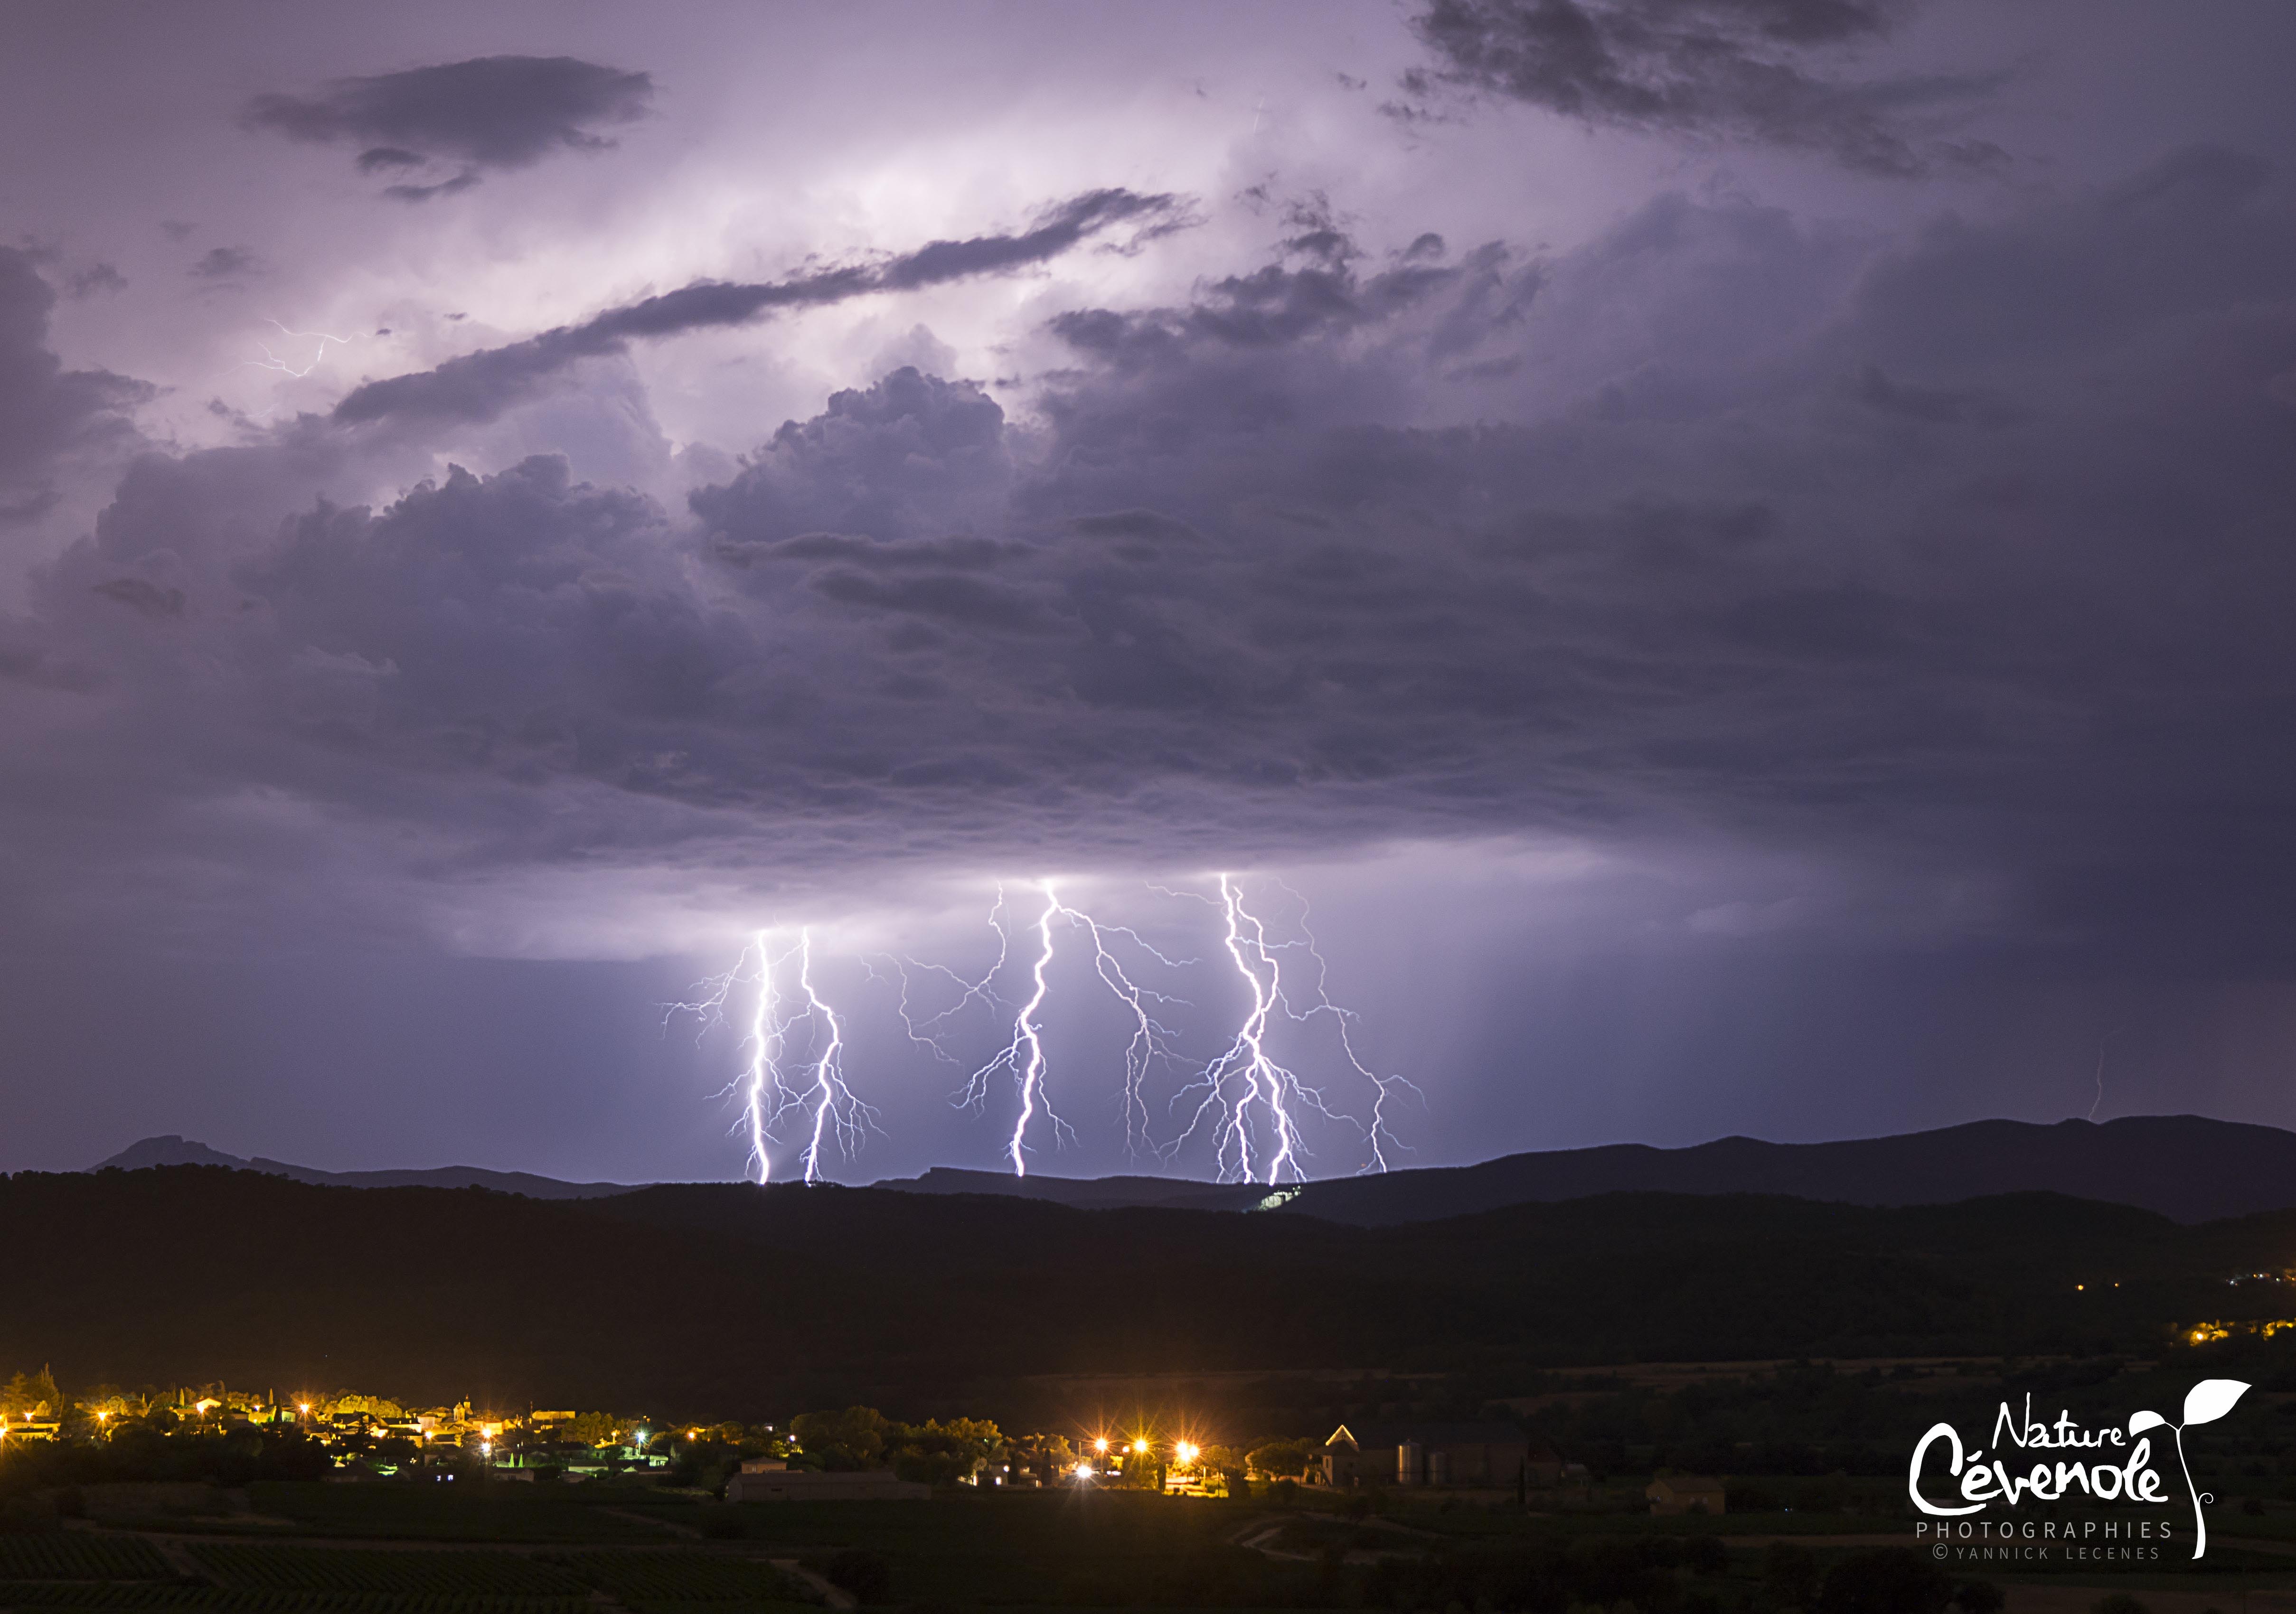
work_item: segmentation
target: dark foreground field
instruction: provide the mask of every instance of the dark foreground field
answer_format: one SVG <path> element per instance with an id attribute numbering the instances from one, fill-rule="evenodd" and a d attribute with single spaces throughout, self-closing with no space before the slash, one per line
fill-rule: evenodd
<path id="1" fill-rule="evenodd" d="M 507 1485 L 450 1495 L 432 1486 L 258 1483 L 237 1491 L 145 1487 L 85 1493 L 89 1516 L 63 1526 L 0 1535 L 0 1610 L 182 1610 L 232 1614 L 718 1614 L 813 1607 L 1098 1609 L 1351 1609 L 1603 1614 L 1892 1614 L 1991 1608 L 1988 1586 L 2005 1594 L 2009 1612 L 2083 1610 L 2114 1590 L 2136 1596 L 2157 1614 L 2296 1609 L 2296 1517 L 2253 1520 L 2251 1537 L 2224 1539 L 2198 1571 L 2176 1563 L 2128 1573 L 2033 1565 L 2005 1576 L 1931 1563 L 1876 1493 L 1845 1499 L 1863 1511 L 1734 1513 L 1718 1520 L 1650 1520 L 1625 1492 L 1513 1503 L 1271 1495 L 1214 1502 L 1136 1495 L 990 1494 L 950 1487 L 928 1503 L 724 1505 L 701 1496 L 579 1487 L 553 1496 Z"/>

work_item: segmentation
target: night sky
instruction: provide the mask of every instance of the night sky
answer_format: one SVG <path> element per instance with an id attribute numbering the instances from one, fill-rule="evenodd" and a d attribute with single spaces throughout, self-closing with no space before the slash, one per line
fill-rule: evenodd
<path id="1" fill-rule="evenodd" d="M 1972 1119 L 2185 1112 L 2296 1127 L 2296 8 L 2054 0 L 1408 0 L 1294 4 L 99 4 L 9 6 L 0 63 L 0 1169 L 76 1169 L 153 1132 L 335 1169 L 467 1163 L 612 1180 L 740 1176 L 750 979 L 729 982 L 722 1023 L 664 1009 L 801 937 L 874 1127 L 822 1169 L 842 1182 L 1003 1160 L 1020 1099 L 1010 1070 L 953 1103 L 1030 995 L 1043 885 L 1090 914 L 1170 1035 L 1127 1126 L 1128 1009 L 1096 976 L 1089 930 L 1061 916 L 1039 1021 L 1054 1108 L 1026 1138 L 1031 1171 L 1219 1170 L 1186 1088 L 1250 1004 L 1225 943 L 1220 874 L 1265 926 L 1287 989 L 1270 1036 L 1340 1119 L 1300 1111 L 1299 1167 L 1325 1176 L 1372 1164 L 1362 1122 L 1383 1077 L 1390 1165 L 1605 1142 L 1858 1136 Z M 810 1122 L 798 1106 L 767 1158 L 791 1176 Z"/>

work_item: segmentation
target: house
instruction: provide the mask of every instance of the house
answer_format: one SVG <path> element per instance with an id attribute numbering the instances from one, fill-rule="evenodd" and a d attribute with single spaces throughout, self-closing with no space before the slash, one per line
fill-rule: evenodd
<path id="1" fill-rule="evenodd" d="M 1341 1487 L 1377 1485 L 1512 1488 L 1526 1473 L 1531 1454 L 1529 1439 L 1512 1422 L 1367 1423 L 1340 1426 L 1326 1441 L 1322 1461 L 1324 1483 Z"/>
<path id="2" fill-rule="evenodd" d="M 755 1458 L 744 1460 L 740 1471 L 728 1479 L 724 1497 L 728 1502 L 923 1500 L 931 1496 L 929 1485 L 898 1479 L 889 1469 L 849 1471 L 791 1471 L 779 1459 Z"/>
<path id="3" fill-rule="evenodd" d="M 1721 1515 L 1726 1512 L 1726 1495 L 1723 1482 L 1717 1478 L 1664 1473 L 1653 1480 L 1645 1491 L 1653 1515 L 1676 1515 L 1693 1513 Z"/>

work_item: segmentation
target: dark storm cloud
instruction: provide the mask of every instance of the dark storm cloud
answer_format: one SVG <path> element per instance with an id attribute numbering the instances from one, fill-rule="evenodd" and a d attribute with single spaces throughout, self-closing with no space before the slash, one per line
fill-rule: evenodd
<path id="1" fill-rule="evenodd" d="M 434 184 L 393 185 L 384 194 L 415 201 L 477 184 L 480 170 L 524 168 L 559 151 L 599 151 L 614 143 L 599 130 L 630 123 L 648 115 L 653 87 L 650 76 L 566 57 L 500 55 L 336 81 L 314 96 L 268 94 L 254 98 L 244 112 L 247 126 L 308 143 L 362 145 L 357 166 L 363 175 L 415 168 L 444 157 L 463 164 L 463 172 Z"/>
<path id="2" fill-rule="evenodd" d="M 217 281 L 233 279 L 257 270 L 260 266 L 256 255 L 245 249 L 234 247 L 218 247 L 210 250 L 193 264 L 187 273 L 193 278 Z"/>
<path id="3" fill-rule="evenodd" d="M 1878 44 L 1914 7 L 1910 0 L 1429 0 L 1413 24 L 1438 65 L 1406 75 L 1406 89 L 1422 101 L 1445 88 L 1499 94 L 1587 122 L 1707 139 L 1724 139 L 1814 152 L 1861 173 L 1910 177 L 1939 167 L 1987 168 L 2005 161 L 2005 153 L 1986 143 L 1940 139 L 1930 125 L 1972 104 L 2000 84 L 1997 77 L 1940 75 L 1856 80 L 1827 71 L 1859 47 Z"/>
<path id="4" fill-rule="evenodd" d="M 816 271 L 779 282 L 758 283 L 701 282 L 506 346 L 454 358 L 430 371 L 367 383 L 345 397 L 332 413 L 338 422 L 355 424 L 385 420 L 468 423 L 492 420 L 581 360 L 623 351 L 628 341 L 744 324 L 775 311 L 832 304 L 871 293 L 909 290 L 1043 264 L 1119 224 L 1154 230 L 1185 217 L 1178 198 L 1111 189 L 1092 192 L 1057 205 L 1027 232 L 938 242 L 883 261 Z"/>
<path id="5" fill-rule="evenodd" d="M 2296 582 L 2284 513 L 2295 499 L 2296 217 L 2278 180 L 2234 153 L 2201 151 L 2093 193 L 1861 242 L 1745 203 L 1659 199 L 1580 250 L 1535 266 L 1500 248 L 1375 257 L 1348 239 L 1293 242 L 1169 307 L 1073 310 L 1047 332 L 1063 349 L 1020 423 L 980 387 L 905 369 L 835 395 L 676 511 L 580 481 L 546 457 L 488 478 L 457 472 L 376 512 L 309 506 L 293 440 L 138 465 L 94 535 L 48 574 L 37 613 L 0 636 L 22 667 L 97 668 L 151 790 L 193 796 L 252 783 L 391 821 L 455 826 L 489 861 L 646 860 L 753 824 L 748 866 L 1298 854 L 1404 836 L 1541 830 L 1607 838 L 1692 832 L 1917 870 L 1929 890 L 2013 889 L 2026 905 L 1982 916 L 2021 935 L 2277 954 L 2296 866 L 2281 843 L 2296 760 L 2268 743 L 2296 715 L 2296 648 L 2280 619 Z M 1422 428 L 1419 402 L 1444 387 L 1451 415 L 1482 424 Z"/>
<path id="6" fill-rule="evenodd" d="M 67 291 L 76 299 L 83 299 L 102 292 L 117 292 L 125 290 L 128 283 L 125 276 L 111 263 L 98 262 L 69 274 L 66 282 Z"/>
<path id="7" fill-rule="evenodd" d="M 48 318 L 55 293 L 36 271 L 30 255 L 20 250 L 0 247 L 0 524 L 22 520 L 47 508 L 53 500 L 52 473 L 60 457 L 103 442 L 122 442 L 134 435 L 122 412 L 153 395 L 150 386 L 102 371 L 66 371 L 46 344 Z"/>
<path id="8" fill-rule="evenodd" d="M 176 617 L 183 613 L 185 597 L 180 589 L 163 589 L 141 578 L 132 577 L 117 578 L 94 586 L 92 592 L 122 604 L 148 617 Z"/>

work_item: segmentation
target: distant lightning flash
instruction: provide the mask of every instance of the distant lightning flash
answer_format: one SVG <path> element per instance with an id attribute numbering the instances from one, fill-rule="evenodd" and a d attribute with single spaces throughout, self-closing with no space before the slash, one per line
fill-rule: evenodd
<path id="1" fill-rule="evenodd" d="M 1013 1076 L 1021 1109 L 1006 1151 L 1017 1176 L 1025 1176 L 1028 1131 L 1040 1110 L 1051 1126 L 1055 1143 L 1076 1138 L 1072 1128 L 1051 1107 L 1046 1080 L 1047 1063 L 1040 1013 L 1051 989 L 1046 972 L 1056 956 L 1054 921 L 1085 931 L 1092 942 L 1094 971 L 1132 1017 L 1133 1031 L 1126 1049 L 1123 1097 L 1128 1155 L 1152 1147 L 1144 1086 L 1157 1064 L 1173 1059 L 1168 1044 L 1174 1032 L 1156 1017 L 1160 1007 L 1185 1002 L 1136 981 L 1110 943 L 1122 938 L 1163 967 L 1184 968 L 1196 961 L 1171 959 L 1129 927 L 1103 923 L 1090 914 L 1061 900 L 1054 882 L 1043 882 L 1046 905 L 1034 925 L 1038 943 L 1027 1000 L 1015 1007 L 1011 1034 L 1003 1048 L 972 1073 L 955 1100 L 963 1108 L 985 1107 L 991 1080 L 1001 1072 Z M 958 1003 L 922 1022 L 908 1011 L 908 977 L 903 970 L 902 1018 L 912 1036 L 947 1059 L 939 1039 L 951 1017 L 973 1000 L 997 1001 L 991 985 L 1011 960 L 1011 938 L 1003 923 L 1004 893 L 1001 887 L 988 922 L 1000 940 L 996 962 L 978 981 L 969 981 L 939 966 L 929 966 L 963 988 Z"/>
<path id="2" fill-rule="evenodd" d="M 1009 955 L 1009 938 L 1002 923 L 1005 896 L 1001 882 L 988 921 L 999 943 L 996 960 L 978 981 L 969 981 L 944 965 L 922 963 L 902 955 L 885 955 L 899 979 L 899 999 L 897 1011 L 910 1040 L 929 1049 L 941 1062 L 958 1063 L 940 1040 L 949 1021 L 973 1001 L 997 1003 L 991 985 L 1005 967 Z M 957 1002 L 921 1021 L 910 1007 L 914 985 L 908 972 L 911 969 L 944 977 L 961 988 Z"/>
<path id="3" fill-rule="evenodd" d="M 323 360 L 328 344 L 348 345 L 352 339 L 320 332 L 294 332 L 275 319 L 266 319 L 265 323 L 272 324 L 287 338 L 294 340 L 315 340 L 317 343 L 312 361 L 299 369 L 274 353 L 266 343 L 257 342 L 266 356 L 261 361 L 242 361 L 246 365 L 274 371 L 299 379 L 312 373 Z"/>
<path id="4" fill-rule="evenodd" d="M 1265 922 L 1246 907 L 1240 884 L 1225 873 L 1218 877 L 1225 948 L 1250 992 L 1250 1005 L 1232 1041 L 1174 1101 L 1176 1105 L 1201 1089 L 1201 1095 L 1185 1127 L 1163 1151 L 1168 1162 L 1198 1130 L 1210 1125 L 1214 1139 L 1214 1159 L 1221 1181 L 1304 1181 L 1306 1148 L 1296 1118 L 1305 1110 L 1357 1128 L 1365 1137 L 1371 1157 L 1358 1173 L 1387 1170 L 1384 1145 L 1394 1142 L 1386 1124 L 1385 1103 L 1394 1086 L 1418 1090 L 1400 1077 L 1379 1077 L 1362 1063 L 1347 1034 L 1349 1013 L 1331 1002 L 1325 989 L 1326 965 L 1302 922 L 1302 942 L 1270 942 Z M 1324 1094 L 1271 1056 L 1267 1046 L 1271 1020 L 1278 1011 L 1295 1022 L 1328 1013 L 1335 1019 L 1348 1064 L 1374 1087 L 1374 1103 L 1369 1125 L 1331 1106 Z M 1298 946 L 1316 962 L 1316 1000 L 1303 1010 L 1294 1010 L 1285 992 L 1281 951 Z"/>
<path id="5" fill-rule="evenodd" d="M 1329 996 L 1328 969 L 1299 893 L 1275 881 L 1300 906 L 1287 933 L 1275 933 L 1248 901 L 1242 881 L 1221 873 L 1215 896 L 1151 886 L 1160 895 L 1205 904 L 1221 916 L 1221 949 L 1248 994 L 1243 1016 L 1215 1059 L 1184 1064 L 1175 1048 L 1180 1033 L 1163 1018 L 1189 1001 L 1158 989 L 1152 970 L 1182 971 L 1205 961 L 1171 956 L 1131 927 L 1108 922 L 1063 899 L 1053 881 L 1036 882 L 1044 900 L 1028 926 L 1034 945 L 1021 947 L 1001 884 L 987 922 L 998 940 L 995 962 L 977 979 L 898 954 L 875 954 L 898 979 L 898 1014 L 910 1041 L 969 1074 L 951 1101 L 964 1110 L 985 1110 L 1002 1077 L 1013 1080 L 1016 1107 L 1004 1151 L 1019 1178 L 1048 1135 L 1055 1150 L 1079 1140 L 1055 1104 L 1048 1036 L 1061 936 L 1084 932 L 1096 979 L 1124 1008 L 1130 1024 L 1120 1095 L 1128 1156 L 1152 1155 L 1168 1170 L 1199 1135 L 1209 1143 L 1218 1180 L 1275 1184 L 1306 1181 L 1309 1129 L 1331 1121 L 1356 1132 L 1366 1154 L 1357 1175 L 1386 1171 L 1399 1143 L 1390 1126 L 1390 1100 L 1422 1093 L 1402 1075 L 1379 1076 L 1359 1054 L 1351 1037 L 1357 1016 Z M 665 1018 L 692 1012 L 708 1028 L 726 1021 L 730 1003 L 747 1002 L 743 1070 L 723 1091 L 741 1110 L 734 1128 L 748 1137 L 747 1171 L 761 1184 L 771 1179 L 770 1151 L 792 1129 L 803 1182 L 823 1181 L 827 1143 L 851 1159 L 880 1117 L 849 1085 L 847 1024 L 816 983 L 810 930 L 775 954 L 770 930 L 759 930 L 727 973 L 701 983 L 692 1001 L 665 1005 Z M 1283 1026 L 1304 1025 L 1328 1016 L 1349 1073 L 1368 1087 L 1368 1120 L 1358 1118 L 1278 1057 Z M 1008 1017 L 996 1053 L 977 1065 L 951 1053 L 964 1012 L 977 1004 Z M 1160 1143 L 1150 1102 L 1152 1077 L 1168 1069 L 1179 1083 L 1164 1107 L 1186 1117 L 1177 1135 Z M 947 1007 L 927 1015 L 922 1000 L 935 977 L 955 994 Z M 873 981 L 890 981 L 866 956 L 861 962 Z M 1014 974 L 1026 978 L 1019 990 L 1003 983 Z"/>
<path id="6" fill-rule="evenodd" d="M 1185 1001 L 1146 988 L 1132 979 L 1108 946 L 1109 936 L 1123 936 L 1167 969 L 1184 968 L 1196 961 L 1168 958 L 1128 926 L 1105 926 L 1082 911 L 1062 904 L 1061 911 L 1072 925 L 1082 925 L 1091 937 L 1095 951 L 1095 970 L 1099 978 L 1130 1012 L 1135 1028 L 1126 1051 L 1126 1073 L 1123 1100 L 1127 1131 L 1127 1154 L 1135 1156 L 1150 1144 L 1149 1130 L 1152 1121 L 1144 1096 L 1146 1080 L 1154 1065 L 1171 1058 L 1168 1045 L 1172 1031 L 1158 1020 L 1149 1005 L 1179 1004 Z"/>
<path id="7" fill-rule="evenodd" d="M 1011 1038 L 997 1053 L 971 1074 L 958 1102 L 976 1108 L 985 1103 L 991 1078 L 1000 1070 L 1011 1073 L 1018 1086 L 1021 1107 L 1006 1149 L 1017 1177 L 1026 1176 L 1027 1132 L 1040 1108 L 1051 1127 L 1056 1147 L 1064 1137 L 1073 1141 L 1073 1132 L 1052 1107 L 1046 1085 L 1046 1059 L 1037 1017 L 1050 989 L 1046 971 L 1055 956 L 1052 922 L 1062 910 L 1052 884 L 1045 883 L 1046 905 L 1035 926 L 1040 945 L 1031 974 L 1033 992 L 1016 1012 Z"/>
<path id="8" fill-rule="evenodd" d="M 1370 1125 L 1365 1129 L 1370 1157 L 1356 1175 L 1383 1173 L 1390 1169 L 1383 1145 L 1401 1146 L 1387 1128 L 1385 1106 L 1398 1088 L 1424 1102 L 1425 1095 L 1418 1086 L 1399 1074 L 1382 1077 L 1374 1073 L 1355 1052 L 1349 1028 L 1357 1018 L 1354 1012 L 1332 1003 L 1327 991 L 1329 967 L 1308 925 L 1308 904 L 1300 897 L 1301 910 L 1298 926 L 1305 950 L 1316 965 L 1316 1002 L 1304 1012 L 1291 1016 L 1301 1021 L 1320 1014 L 1329 1014 L 1336 1024 L 1341 1048 L 1350 1067 L 1372 1086 L 1374 1094 Z"/>
<path id="9" fill-rule="evenodd" d="M 800 985 L 808 1004 L 801 1019 L 819 1018 L 827 1030 L 820 1056 L 812 1065 L 813 1092 L 810 1097 L 812 1121 L 810 1139 L 802 1155 L 804 1179 L 808 1184 L 818 1180 L 821 1151 L 825 1131 L 832 1128 L 840 1151 L 849 1158 L 865 1140 L 865 1132 L 875 1124 L 876 1111 L 854 1095 L 846 1083 L 842 1069 L 843 1029 L 832 1008 L 818 995 L 811 979 L 810 930 L 801 932 L 800 955 Z"/>
<path id="10" fill-rule="evenodd" d="M 775 956 L 769 947 L 769 931 L 758 930 L 732 971 L 703 981 L 695 999 L 665 1005 L 665 1021 L 681 1012 L 700 1017 L 704 1031 L 723 1020 L 725 1006 L 739 988 L 754 987 L 749 1027 L 742 1042 L 748 1058 L 743 1072 L 724 1092 L 741 1100 L 742 1114 L 735 1129 L 745 1132 L 750 1147 L 746 1165 L 760 1185 L 770 1181 L 769 1144 L 780 1143 L 779 1126 L 792 1112 L 806 1116 L 808 1140 L 800 1156 L 805 1183 L 821 1179 L 823 1143 L 832 1139 L 847 1158 L 857 1152 L 877 1121 L 877 1111 L 851 1091 L 843 1074 L 843 1025 L 812 982 L 810 930 L 805 930 L 795 946 Z M 817 1045 L 819 1056 L 809 1060 L 803 1082 L 793 1086 L 786 1063 L 793 1029 L 807 1026 L 808 1053 Z M 776 972 L 795 958 L 803 1005 L 786 1014 L 775 985 Z"/>

